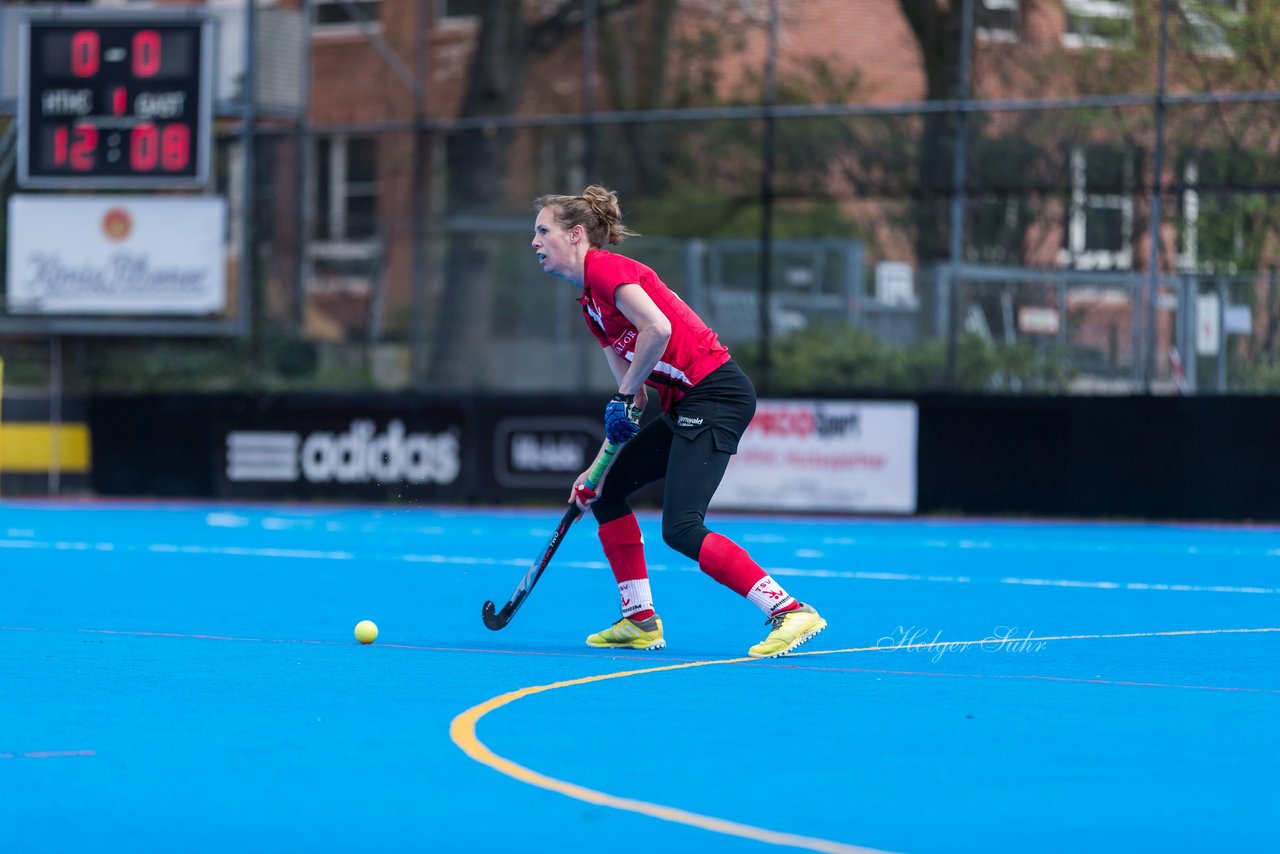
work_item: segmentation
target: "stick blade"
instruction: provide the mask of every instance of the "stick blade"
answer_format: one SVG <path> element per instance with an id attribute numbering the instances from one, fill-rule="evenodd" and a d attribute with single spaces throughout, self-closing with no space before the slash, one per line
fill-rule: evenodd
<path id="1" fill-rule="evenodd" d="M 495 631 L 503 629 L 508 623 L 510 619 L 510 605 L 506 606 L 499 612 L 492 601 L 486 601 L 482 608 L 482 618 L 486 627 Z"/>

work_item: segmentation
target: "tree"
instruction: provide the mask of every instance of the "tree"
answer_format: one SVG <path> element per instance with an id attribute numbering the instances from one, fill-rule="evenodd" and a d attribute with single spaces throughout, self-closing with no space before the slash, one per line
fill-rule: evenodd
<path id="1" fill-rule="evenodd" d="M 953 153 L 964 124 L 960 115 L 955 113 L 927 112 L 924 117 L 917 147 L 917 181 L 914 208 L 915 243 L 918 262 L 927 262 L 946 258 L 949 252 L 950 234 L 947 204 L 953 188 L 952 169 Z M 956 0 L 899 0 L 899 5 L 918 44 L 925 78 L 925 99 L 931 101 L 955 100 L 968 96 L 961 90 L 962 26 L 962 4 Z"/>
<path id="2" fill-rule="evenodd" d="M 645 111 L 671 106 L 705 106 L 718 101 L 715 67 L 746 29 L 759 23 L 735 4 L 670 0 L 597 0 L 603 86 L 612 111 Z M 759 145 L 738 121 L 731 131 L 720 125 L 637 123 L 609 130 L 611 145 L 600 145 L 599 174 L 586 176 L 624 189 L 631 210 L 679 210 L 684 223 L 696 221 L 703 235 L 733 228 L 738 213 L 758 207 Z M 540 17 L 530 17 L 531 10 L 544 8 L 516 0 L 486 0 L 460 118 L 465 120 L 516 115 L 534 62 L 583 33 L 583 0 L 561 0 Z M 474 384 L 475 346 L 490 334 L 498 266 L 492 236 L 458 229 L 448 236 L 444 288 L 436 318 L 428 379 L 434 388 Z M 496 123 L 489 127 L 450 134 L 445 142 L 447 215 L 481 220 L 504 210 L 516 132 L 508 125 Z M 804 140 L 784 135 L 783 154 L 813 176 L 827 169 L 823 157 L 813 157 Z M 686 186 L 719 210 L 708 211 L 717 224 L 689 213 Z M 575 57 L 562 49 L 557 69 L 574 68 Z M 731 188 L 730 193 L 708 192 L 707 175 L 720 189 Z M 819 202 L 824 195 L 814 180 L 808 182 Z M 758 105 L 758 90 L 740 99 Z"/>
<path id="3" fill-rule="evenodd" d="M 584 6 L 581 0 L 561 0 L 540 18 L 528 18 L 523 0 L 484 0 L 477 43 L 459 116 L 463 120 L 514 115 L 524 93 L 533 60 L 581 32 Z M 494 278 L 493 255 L 483 234 L 459 231 L 450 236 L 444 268 L 445 281 L 434 331 L 433 355 L 429 368 L 429 380 L 435 387 L 448 387 L 471 379 L 473 345 L 489 336 Z M 449 134 L 445 143 L 447 213 L 451 216 L 487 216 L 502 210 L 513 132 L 509 126 L 498 125 Z M 632 6 L 637 0 L 598 0 L 600 15 L 606 16 Z"/>

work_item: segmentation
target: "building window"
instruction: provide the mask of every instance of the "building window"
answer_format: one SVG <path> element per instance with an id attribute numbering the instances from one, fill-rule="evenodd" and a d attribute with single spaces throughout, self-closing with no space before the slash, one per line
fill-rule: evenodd
<path id="1" fill-rule="evenodd" d="M 379 29 L 380 4 L 378 0 L 313 0 L 313 34 L 350 34 Z"/>
<path id="2" fill-rule="evenodd" d="M 376 210 L 377 196 L 377 141 L 375 137 L 335 135 L 317 138 L 315 144 L 316 186 L 316 239 L 324 241 L 360 240 L 374 237 L 377 232 Z"/>
<path id="3" fill-rule="evenodd" d="M 377 214 L 377 138 L 368 136 L 333 135 L 316 138 L 314 145 L 313 214 L 312 233 L 314 238 L 309 247 L 311 266 L 309 289 L 314 292 L 368 293 L 378 274 L 382 251 Z"/>
<path id="4" fill-rule="evenodd" d="M 991 42 L 1015 42 L 1019 39 L 1021 0 L 978 0 L 974 6 L 974 32 L 979 40 Z"/>
<path id="5" fill-rule="evenodd" d="M 1229 58 L 1235 56 L 1234 43 L 1238 37 L 1247 12 L 1246 0 L 1180 0 L 1177 9 L 1180 19 L 1179 42 L 1185 50 L 1202 55 Z"/>
<path id="6" fill-rule="evenodd" d="M 1064 231 L 1064 245 L 1059 258 L 1061 266 L 1085 270 L 1132 270 L 1133 250 L 1135 171 L 1135 155 L 1131 150 L 1113 147 L 1074 147 L 1069 154 L 1070 194 Z"/>
<path id="7" fill-rule="evenodd" d="M 1062 42 L 1066 47 L 1085 48 L 1106 48 L 1126 46 L 1132 43 L 1134 31 L 1134 17 L 1133 0 L 1062 0 L 1067 16 L 1066 29 L 1062 36 Z"/>
<path id="8" fill-rule="evenodd" d="M 450 23 L 479 18 L 482 14 L 483 0 L 436 0 L 435 5 L 437 21 L 445 23 Z"/>
<path id="9" fill-rule="evenodd" d="M 972 160 L 967 179 L 967 217 L 965 225 L 965 258 L 974 264 L 1018 265 L 1024 262 L 1026 236 L 1032 218 L 1026 187 L 1029 175 L 1034 168 L 1036 152 L 1031 146 L 1015 140 L 996 138 L 979 138 L 974 141 Z"/>
<path id="10" fill-rule="evenodd" d="M 1247 187 L 1263 184 L 1269 180 L 1265 163 L 1250 153 L 1236 150 L 1196 152 L 1186 157 L 1181 164 L 1182 189 L 1178 211 L 1178 265 L 1181 272 L 1234 274 L 1257 263 L 1265 230 L 1258 225 L 1269 218 L 1271 205 L 1266 197 L 1242 191 Z"/>

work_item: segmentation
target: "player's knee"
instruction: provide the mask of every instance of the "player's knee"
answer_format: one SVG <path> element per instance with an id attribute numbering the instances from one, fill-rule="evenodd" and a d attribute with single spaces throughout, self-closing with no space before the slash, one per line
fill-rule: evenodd
<path id="1" fill-rule="evenodd" d="M 702 541 L 708 532 L 704 525 L 700 521 L 686 520 L 673 521 L 664 519 L 662 529 L 663 540 L 672 549 L 696 561 L 700 550 Z"/>

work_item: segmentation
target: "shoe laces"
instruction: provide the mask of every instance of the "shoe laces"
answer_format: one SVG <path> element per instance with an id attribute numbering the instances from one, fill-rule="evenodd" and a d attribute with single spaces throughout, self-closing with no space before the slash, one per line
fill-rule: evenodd
<path id="1" fill-rule="evenodd" d="M 780 628 L 787 617 L 794 614 L 802 613 L 809 609 L 802 603 L 799 607 L 777 612 L 771 615 L 766 619 L 765 624 L 773 626 L 773 630 Z"/>

